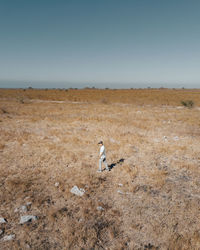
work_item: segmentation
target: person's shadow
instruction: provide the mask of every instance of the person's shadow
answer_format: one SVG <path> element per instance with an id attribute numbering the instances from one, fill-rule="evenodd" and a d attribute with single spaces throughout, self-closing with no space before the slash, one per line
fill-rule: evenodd
<path id="1" fill-rule="evenodd" d="M 122 163 L 126 160 L 123 158 L 122 158 L 116 162 L 112 163 L 113 164 L 108 165 L 109 170 L 113 170 L 111 169 L 113 168 L 117 165 Z"/>

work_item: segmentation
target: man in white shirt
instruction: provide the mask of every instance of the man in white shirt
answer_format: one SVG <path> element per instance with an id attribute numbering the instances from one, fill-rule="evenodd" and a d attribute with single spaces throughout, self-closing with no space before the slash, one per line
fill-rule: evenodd
<path id="1" fill-rule="evenodd" d="M 99 170 L 96 172 L 102 172 L 102 162 L 103 162 L 106 168 L 106 170 L 109 170 L 106 160 L 106 154 L 105 147 L 103 143 L 103 141 L 101 141 L 97 144 L 100 145 L 100 149 L 99 160 Z"/>

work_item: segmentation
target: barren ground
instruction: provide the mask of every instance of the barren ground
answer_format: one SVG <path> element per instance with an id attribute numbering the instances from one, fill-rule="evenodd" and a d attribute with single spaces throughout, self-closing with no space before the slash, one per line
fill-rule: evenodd
<path id="1" fill-rule="evenodd" d="M 6 219 L 8 223 L 0 224 L 1 233 L 0 238 L 0 249 L 173 249 L 200 249 L 200 145 L 199 141 L 200 131 L 200 90 L 55 90 L 0 90 L 0 216 Z M 99 140 L 104 140 L 107 151 L 107 161 L 112 169 L 108 172 L 97 173 L 99 148 L 97 144 Z M 37 216 L 38 220 L 23 225 L 19 224 L 20 216 L 27 214 Z M 85 190 L 85 194 L 80 197 L 69 192 L 74 185 Z M 181 100 L 193 100 L 196 105 L 190 109 L 181 105 Z M 27 212 L 23 212 L 18 208 L 30 201 Z M 10 241 L 3 241 L 4 236 L 14 234 L 15 238 Z M 103 210 L 98 210 L 99 205 Z"/>

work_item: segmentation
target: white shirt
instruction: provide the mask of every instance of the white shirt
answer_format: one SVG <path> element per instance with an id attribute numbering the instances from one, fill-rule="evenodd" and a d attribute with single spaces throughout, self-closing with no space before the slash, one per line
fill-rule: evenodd
<path id="1" fill-rule="evenodd" d="M 101 159 L 107 158 L 106 157 L 106 153 L 104 145 L 102 145 L 100 149 L 100 151 Z"/>

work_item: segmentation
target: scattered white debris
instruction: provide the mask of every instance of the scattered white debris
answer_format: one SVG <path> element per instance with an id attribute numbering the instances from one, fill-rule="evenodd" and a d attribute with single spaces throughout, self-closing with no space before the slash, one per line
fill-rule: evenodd
<path id="1" fill-rule="evenodd" d="M 117 184 L 122 187 L 124 185 L 121 183 Z"/>
<path id="2" fill-rule="evenodd" d="M 118 190 L 117 192 L 120 194 L 124 194 L 122 191 Z"/>
<path id="3" fill-rule="evenodd" d="M 83 196 L 85 192 L 85 190 L 81 188 L 80 189 L 76 186 L 74 186 L 71 190 L 70 192 L 74 194 L 79 196 Z"/>
<path id="4" fill-rule="evenodd" d="M 98 211 L 103 211 L 105 209 L 103 207 L 99 206 L 97 208 Z"/>
<path id="5" fill-rule="evenodd" d="M 37 217 L 32 215 L 27 215 L 25 216 L 21 216 L 20 220 L 20 224 L 22 224 L 33 221 L 33 220 L 37 220 Z"/>
<path id="6" fill-rule="evenodd" d="M 55 187 L 58 187 L 59 186 L 59 182 L 56 182 L 55 185 Z"/>
<path id="7" fill-rule="evenodd" d="M 112 138 L 110 138 L 110 142 L 113 143 L 119 144 L 119 142 Z"/>
<path id="8" fill-rule="evenodd" d="M 2 238 L 2 241 L 9 241 L 14 239 L 15 238 L 15 234 L 10 234 L 12 235 L 7 235 Z"/>
<path id="9" fill-rule="evenodd" d="M 2 224 L 7 223 L 6 219 L 5 219 L 1 217 L 0 218 L 0 224 Z"/>

